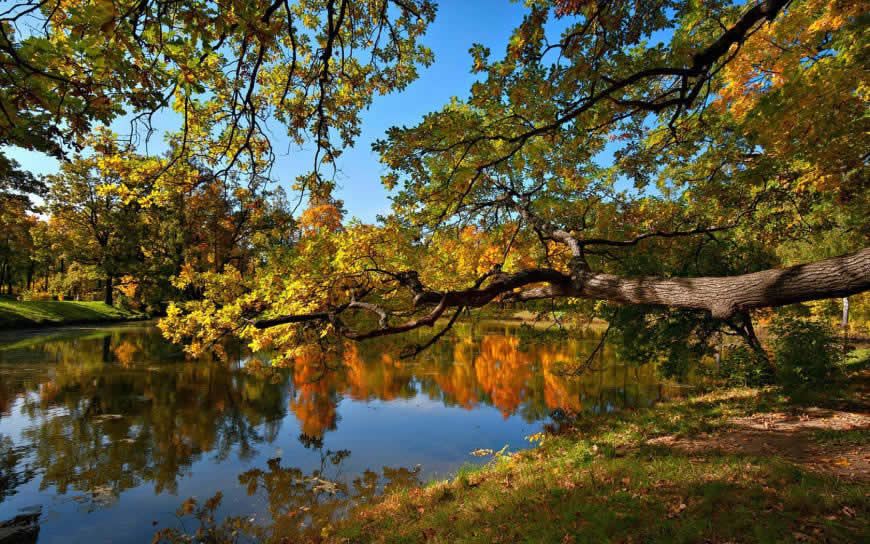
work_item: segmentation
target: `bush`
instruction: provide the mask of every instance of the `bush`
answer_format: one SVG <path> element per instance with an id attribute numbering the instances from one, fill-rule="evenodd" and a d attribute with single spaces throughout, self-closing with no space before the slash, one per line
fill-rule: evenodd
<path id="1" fill-rule="evenodd" d="M 756 387 L 772 383 L 773 379 L 770 364 L 763 356 L 745 344 L 740 343 L 723 346 L 718 372 L 716 377 L 725 381 L 728 386 L 745 386 Z"/>
<path id="2" fill-rule="evenodd" d="M 840 341 L 834 331 L 829 325 L 807 319 L 789 318 L 780 318 L 773 321 L 770 330 L 774 336 L 773 351 L 779 381 L 788 388 L 800 388 L 808 385 L 827 382 L 837 377 L 842 371 L 843 356 Z"/>

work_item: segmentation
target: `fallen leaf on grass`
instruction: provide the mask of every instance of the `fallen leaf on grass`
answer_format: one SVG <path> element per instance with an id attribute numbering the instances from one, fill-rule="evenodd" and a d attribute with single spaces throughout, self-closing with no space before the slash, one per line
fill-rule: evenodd
<path id="1" fill-rule="evenodd" d="M 677 506 L 672 506 L 668 515 L 668 518 L 673 518 L 679 515 L 684 510 L 688 507 L 685 503 L 681 503 Z"/>

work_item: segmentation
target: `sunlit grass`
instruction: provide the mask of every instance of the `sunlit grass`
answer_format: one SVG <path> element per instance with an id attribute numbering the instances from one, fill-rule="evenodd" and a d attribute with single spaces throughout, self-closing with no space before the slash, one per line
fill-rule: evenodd
<path id="1" fill-rule="evenodd" d="M 844 481 L 808 470 L 776 455 L 750 456 L 713 447 L 691 452 L 649 442 L 658 437 L 703 437 L 728 430 L 734 419 L 767 410 L 791 410 L 795 405 L 775 388 L 720 391 L 647 409 L 579 421 L 555 436 L 547 436 L 539 447 L 495 460 L 484 467 L 464 466 L 451 479 L 431 482 L 426 488 L 405 490 L 387 496 L 381 503 L 361 508 L 348 520 L 324 532 L 330 542 L 356 543 L 375 542 L 481 543 L 498 542 L 859 542 L 867 530 L 870 486 L 860 481 Z M 810 436 L 817 445 L 856 444 L 866 438 L 866 430 L 842 433 L 816 432 Z"/>
<path id="2" fill-rule="evenodd" d="M 0 328 L 24 327 L 33 325 L 77 323 L 134 319 L 142 315 L 110 306 L 102 302 L 48 301 L 10 301 L 0 300 Z"/>

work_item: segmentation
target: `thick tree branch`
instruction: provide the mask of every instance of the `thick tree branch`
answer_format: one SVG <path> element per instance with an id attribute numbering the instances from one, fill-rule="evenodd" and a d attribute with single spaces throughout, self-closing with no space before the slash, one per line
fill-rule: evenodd
<path id="1" fill-rule="evenodd" d="M 665 278 L 657 277 L 627 278 L 609 274 L 578 271 L 568 286 L 563 284 L 538 287 L 518 293 L 509 298 L 519 301 L 560 296 L 606 300 L 618 303 L 652 305 L 708 311 L 715 317 L 725 319 L 737 313 L 759 308 L 773 307 L 819 299 L 847 296 L 870 290 L 870 247 L 851 254 L 783 269 L 773 269 L 731 277 Z"/>
<path id="2" fill-rule="evenodd" d="M 441 292 L 424 289 L 414 273 L 407 272 L 400 276 L 413 278 L 414 306 L 434 305 L 433 309 L 424 316 L 393 326 L 387 326 L 382 318 L 380 327 L 368 332 L 360 332 L 345 327 L 337 321 L 336 316 L 352 305 L 364 307 L 356 302 L 325 312 L 279 317 L 257 321 L 254 325 L 261 329 L 283 324 L 322 321 L 335 323 L 344 337 L 355 340 L 361 340 L 409 331 L 422 326 L 432 326 L 447 308 L 481 307 L 498 298 L 507 302 L 520 302 L 545 298 L 567 297 L 605 300 L 618 303 L 662 306 L 710 312 L 715 318 L 728 319 L 736 314 L 759 308 L 775 307 L 806 301 L 846 296 L 870 290 L 870 247 L 856 252 L 829 259 L 782 269 L 772 269 L 737 276 L 723 277 L 672 278 L 652 277 L 628 278 L 610 274 L 592 272 L 580 265 L 570 274 L 551 269 L 530 269 L 511 274 L 497 272 L 484 276 L 492 279 L 486 287 L 479 282 L 469 289 Z"/>

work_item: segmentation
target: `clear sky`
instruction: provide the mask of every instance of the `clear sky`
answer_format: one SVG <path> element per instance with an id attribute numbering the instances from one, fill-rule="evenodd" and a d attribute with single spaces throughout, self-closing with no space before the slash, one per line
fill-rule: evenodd
<path id="1" fill-rule="evenodd" d="M 470 73 L 471 61 L 468 51 L 474 42 L 491 48 L 495 58 L 502 55 L 512 31 L 522 20 L 525 11 L 522 4 L 505 0 L 440 0 L 437 15 L 424 40 L 434 53 L 435 61 L 430 67 L 421 70 L 420 77 L 403 92 L 376 98 L 371 108 L 363 114 L 362 132 L 353 149 L 346 150 L 338 161 L 339 172 L 336 180 L 339 186 L 338 197 L 344 200 L 348 214 L 369 222 L 374 220 L 375 216 L 389 211 L 388 193 L 379 182 L 383 170 L 377 155 L 371 151 L 371 143 L 381 137 L 390 126 L 414 125 L 428 112 L 439 109 L 453 96 L 466 97 L 475 77 Z M 313 157 L 312 150 L 294 148 L 287 152 L 287 139 L 279 126 L 272 124 L 275 135 L 273 143 L 278 159 L 272 172 L 272 177 L 288 189 L 297 176 L 310 169 Z M 20 162 L 24 168 L 40 175 L 57 172 L 58 161 L 40 153 L 8 148 L 7 154 Z M 175 115 L 167 114 L 156 124 L 169 129 Z M 127 126 L 124 122 L 112 127 L 122 133 Z"/>

